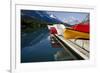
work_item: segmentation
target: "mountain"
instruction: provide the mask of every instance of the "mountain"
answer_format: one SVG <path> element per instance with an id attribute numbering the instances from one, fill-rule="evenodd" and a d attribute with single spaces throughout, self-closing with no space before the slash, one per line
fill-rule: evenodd
<path id="1" fill-rule="evenodd" d="M 21 10 L 21 31 L 24 32 L 28 32 L 35 31 L 39 29 L 40 29 L 44 28 L 42 29 L 47 28 L 48 23 L 49 25 L 52 24 L 50 25 L 55 24 L 64 24 L 66 26 L 70 27 L 70 25 L 59 20 L 55 15 L 51 14 L 52 15 L 49 14 L 45 11 L 40 11 L 26 10 Z"/>
<path id="2" fill-rule="evenodd" d="M 55 15 L 50 15 L 45 12 L 47 11 L 40 11 L 26 10 L 21 10 L 21 16 L 23 17 L 24 16 L 28 16 L 34 19 L 40 21 L 38 22 L 42 21 L 50 24 L 55 23 L 55 24 L 60 23 L 64 23 L 55 17 L 53 16 Z"/>

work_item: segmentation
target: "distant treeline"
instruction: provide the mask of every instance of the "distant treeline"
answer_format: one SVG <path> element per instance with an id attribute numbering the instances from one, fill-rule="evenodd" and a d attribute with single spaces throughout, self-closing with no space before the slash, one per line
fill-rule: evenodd
<path id="1" fill-rule="evenodd" d="M 59 23 L 51 22 L 47 22 L 41 19 L 38 19 L 35 17 L 36 18 L 25 15 L 21 15 L 21 32 L 32 32 L 42 28 L 47 28 L 47 25 L 59 24 Z M 66 23 L 60 23 L 60 24 L 64 24 L 65 26 L 69 27 L 72 26 Z"/>
<path id="2" fill-rule="evenodd" d="M 35 19 L 31 17 L 27 16 L 22 16 L 21 14 L 21 31 L 24 32 L 30 32 L 35 31 L 41 28 L 46 28 L 48 23 L 44 22 L 41 20 Z"/>

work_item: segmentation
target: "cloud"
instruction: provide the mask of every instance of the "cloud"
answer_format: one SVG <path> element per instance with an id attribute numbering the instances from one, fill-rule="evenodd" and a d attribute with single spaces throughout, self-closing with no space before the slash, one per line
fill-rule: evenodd
<path id="1" fill-rule="evenodd" d="M 71 16 L 69 17 L 63 21 L 67 23 L 68 23 L 72 25 L 76 24 L 81 22 L 81 21 L 73 16 Z"/>

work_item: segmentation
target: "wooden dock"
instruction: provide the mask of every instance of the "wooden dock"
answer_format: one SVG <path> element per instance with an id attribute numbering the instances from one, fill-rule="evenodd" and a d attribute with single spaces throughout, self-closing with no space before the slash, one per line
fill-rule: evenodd
<path id="1" fill-rule="evenodd" d="M 89 59 L 89 40 L 74 40 L 76 39 L 65 40 L 63 36 L 60 36 L 56 34 L 54 35 L 52 35 L 62 46 L 66 52 L 67 52 L 74 58 L 72 59 L 77 59 L 75 60 L 80 59 L 81 61 L 81 59 L 85 60 Z"/>

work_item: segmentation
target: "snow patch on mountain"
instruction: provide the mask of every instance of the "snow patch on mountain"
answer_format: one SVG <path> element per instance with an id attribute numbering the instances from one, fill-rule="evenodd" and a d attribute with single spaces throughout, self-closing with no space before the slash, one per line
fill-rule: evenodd
<path id="1" fill-rule="evenodd" d="M 58 18 L 52 14 L 49 16 L 52 18 L 56 18 L 54 19 Z"/>

